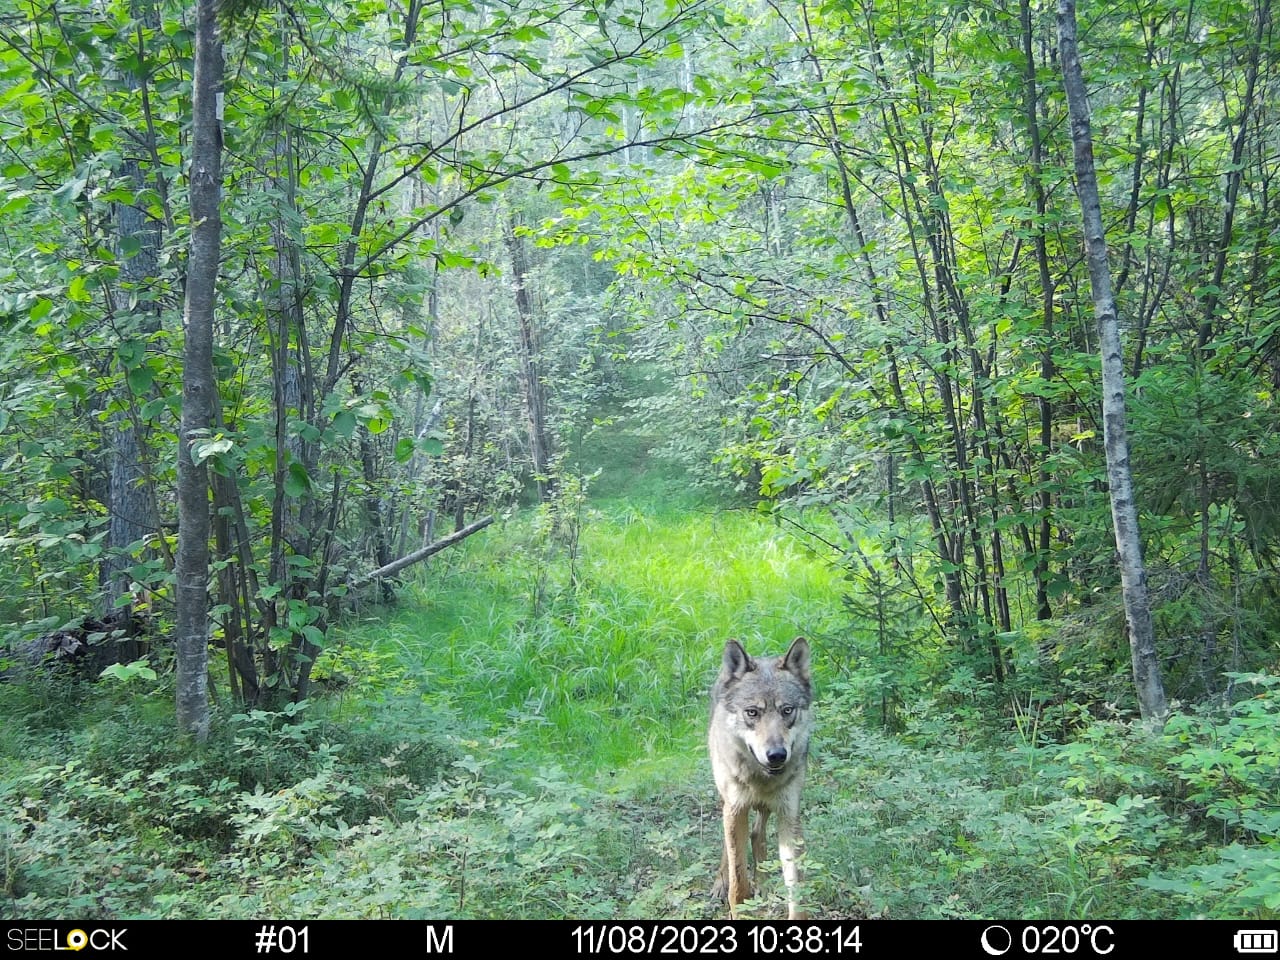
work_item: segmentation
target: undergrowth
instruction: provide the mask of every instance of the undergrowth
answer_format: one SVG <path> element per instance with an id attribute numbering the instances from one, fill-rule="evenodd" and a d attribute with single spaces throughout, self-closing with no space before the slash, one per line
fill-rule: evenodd
<path id="1" fill-rule="evenodd" d="M 25 757 L 6 760 L 0 782 L 0 914 L 10 918 L 245 917 L 719 917 L 706 893 L 718 855 L 719 814 L 695 743 L 669 758 L 665 783 L 606 769 L 589 778 L 524 743 L 523 728 L 469 734 L 450 711 L 394 698 L 381 701 L 379 718 L 338 724 L 325 711 L 221 717 L 216 738 L 197 752 L 170 738 L 158 711 L 100 710 L 92 724 L 51 734 L 36 722 L 6 737 Z M 1020 917 L 1054 919 L 1183 917 L 1276 918 L 1276 779 L 1280 697 L 1271 678 L 1251 678 L 1252 696 L 1227 713 L 1183 714 L 1161 736 L 1126 723 L 1098 721 L 1067 744 L 972 738 L 969 728 L 940 716 L 898 737 L 861 727 L 839 693 L 824 699 L 806 803 L 808 902 L 814 917 Z M 783 903 L 776 865 L 765 865 L 759 916 L 776 916 Z"/>

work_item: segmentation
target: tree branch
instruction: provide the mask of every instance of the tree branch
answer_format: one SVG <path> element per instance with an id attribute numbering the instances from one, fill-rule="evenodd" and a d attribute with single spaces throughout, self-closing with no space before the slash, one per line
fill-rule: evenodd
<path id="1" fill-rule="evenodd" d="M 457 543 L 491 524 L 495 518 L 491 515 L 478 520 L 446 537 L 375 570 L 365 576 L 354 581 L 353 586 L 357 588 L 362 587 L 378 579 L 389 577 L 408 567 L 421 561 Z"/>

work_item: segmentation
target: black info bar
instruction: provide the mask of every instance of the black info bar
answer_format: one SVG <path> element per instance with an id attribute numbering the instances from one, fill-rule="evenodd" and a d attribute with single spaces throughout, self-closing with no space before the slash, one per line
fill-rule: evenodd
<path id="1" fill-rule="evenodd" d="M 256 957 L 339 958 L 343 960 L 445 956 L 467 960 L 519 954 L 530 958 L 722 957 L 831 958 L 1014 958 L 1039 957 L 1048 960 L 1135 960 L 1164 955 L 1205 960 L 1278 956 L 1277 924 L 1215 921 L 1093 921 L 1087 922 L 830 920 L 775 922 L 684 921 L 575 921 L 270 921 L 31 921 L 0 923 L 0 942 L 8 956 L 53 954 L 61 957 L 119 955 L 129 958 L 180 957 L 190 952 L 211 953 L 221 960 Z"/>

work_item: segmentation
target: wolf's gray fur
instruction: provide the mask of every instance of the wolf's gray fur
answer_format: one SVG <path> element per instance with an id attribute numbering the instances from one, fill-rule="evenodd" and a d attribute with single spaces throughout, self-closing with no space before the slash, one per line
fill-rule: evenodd
<path id="1" fill-rule="evenodd" d="M 713 895 L 728 898 L 731 916 L 736 918 L 738 905 L 751 896 L 751 875 L 765 854 L 765 829 L 770 812 L 778 815 L 779 856 L 788 893 L 788 919 L 803 919 L 798 900 L 801 875 L 798 861 L 803 851 L 800 805 L 813 720 L 809 644 L 798 636 L 784 656 L 775 658 L 751 658 L 736 639 L 726 642 L 721 671 L 714 685 L 708 742 L 713 774 L 723 804 L 724 850 Z M 758 812 L 750 832 L 753 863 L 749 875 L 747 859 L 748 818 L 751 811 Z"/>

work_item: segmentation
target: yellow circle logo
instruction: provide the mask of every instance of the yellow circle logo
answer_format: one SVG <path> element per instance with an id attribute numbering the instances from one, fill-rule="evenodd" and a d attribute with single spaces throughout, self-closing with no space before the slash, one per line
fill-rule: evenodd
<path id="1" fill-rule="evenodd" d="M 88 945 L 89 939 L 87 934 L 82 929 L 72 929 L 67 935 L 66 942 L 68 948 L 75 951 L 79 951 L 83 949 Z"/>

